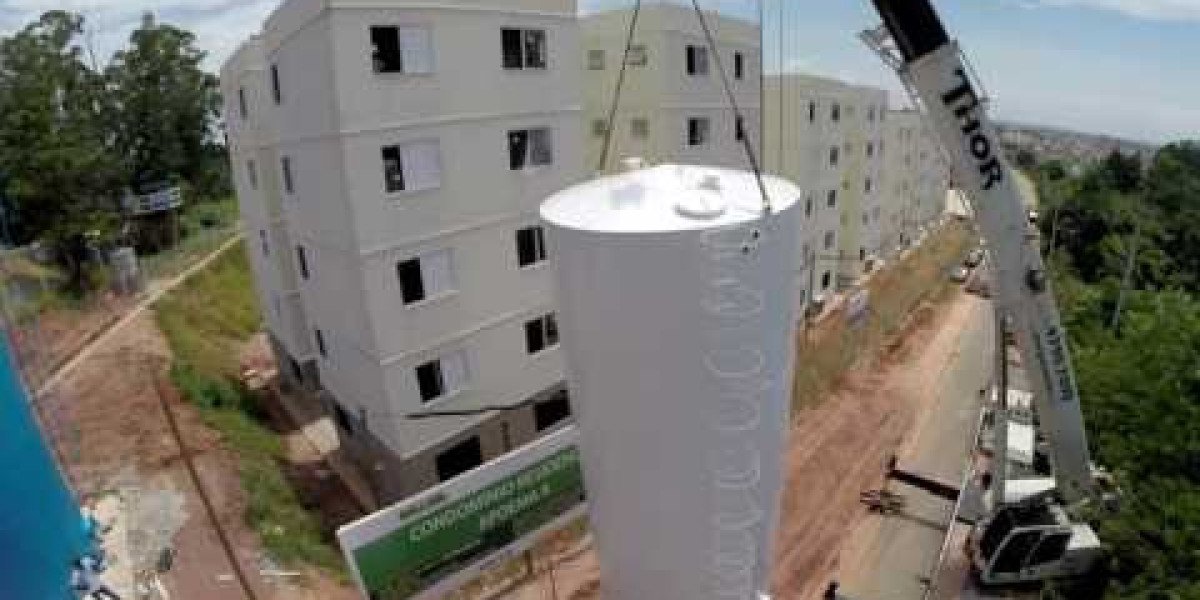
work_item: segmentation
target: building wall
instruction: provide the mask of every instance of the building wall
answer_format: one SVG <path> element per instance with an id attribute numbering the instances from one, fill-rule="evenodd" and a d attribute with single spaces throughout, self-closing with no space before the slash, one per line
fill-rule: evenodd
<path id="1" fill-rule="evenodd" d="M 805 190 L 804 206 L 798 212 L 800 232 L 798 285 L 803 303 L 853 284 L 864 272 L 878 245 L 876 210 L 881 201 L 878 190 L 883 168 L 879 144 L 882 137 L 882 116 L 886 107 L 886 93 L 878 89 L 851 85 L 835 80 L 801 74 L 769 75 L 764 83 L 763 157 L 765 170 L 789 179 Z M 871 181 L 871 192 L 865 190 L 868 177 Z"/>
<path id="2" fill-rule="evenodd" d="M 928 133 L 919 113 L 913 110 L 890 110 L 885 129 L 887 151 L 885 158 L 885 180 L 882 187 L 885 195 L 883 224 L 880 236 L 880 245 L 885 255 L 891 255 L 912 244 L 931 223 L 940 217 L 944 209 L 947 186 L 947 172 L 935 143 Z"/>
<path id="3" fill-rule="evenodd" d="M 344 440 L 377 477 L 377 490 L 386 500 L 403 496 L 437 482 L 436 457 L 446 448 L 478 436 L 484 460 L 535 437 L 537 403 L 562 388 L 563 364 L 556 344 L 531 355 L 527 352 L 525 322 L 553 312 L 552 265 L 545 261 L 522 268 L 517 261 L 517 229 L 537 224 L 537 207 L 545 196 L 582 179 L 583 135 L 579 33 L 573 0 L 401 1 L 375 5 L 335 0 L 287 0 L 268 18 L 255 50 L 263 58 L 254 69 L 236 55 L 224 69 L 229 82 L 255 80 L 263 107 L 262 134 L 231 129 L 231 139 L 255 139 L 270 170 L 278 190 L 277 227 L 267 227 L 271 254 L 251 252 L 265 307 L 280 295 L 281 316 L 266 318 L 274 340 L 285 349 L 297 335 L 307 340 L 319 374 L 322 401 L 339 422 Z M 430 68 L 414 73 L 378 73 L 373 62 L 372 26 L 399 26 L 427 36 L 421 46 Z M 432 251 L 448 253 L 448 287 L 417 302 L 405 302 L 399 264 Z M 415 367 L 452 352 L 465 355 L 465 383 L 460 390 L 423 403 Z M 501 34 L 504 28 L 534 29 L 546 32 L 546 69 L 505 69 Z M 422 186 L 387 192 L 384 147 L 415 143 L 425 146 Z M 551 163 L 514 170 L 510 166 L 510 134 L 534 128 L 550 129 Z M 254 189 L 239 183 L 238 190 L 252 243 L 271 208 Z M 422 412 L 519 403 L 535 400 L 520 411 L 413 419 Z M 265 267 L 276 254 L 292 264 L 283 277 Z M 293 304 L 305 312 L 303 324 L 283 314 Z M 279 76 L 279 102 L 273 97 L 272 70 Z M 243 153 L 230 145 L 235 166 Z M 287 297 L 288 280 L 298 293 Z"/>
<path id="4" fill-rule="evenodd" d="M 645 64 L 631 64 L 627 67 L 606 170 L 617 168 L 624 157 L 640 157 L 652 164 L 666 163 L 705 164 L 742 168 L 749 167 L 743 144 L 735 135 L 735 119 L 722 85 L 718 63 L 724 68 L 743 116 L 743 129 L 756 152 L 759 146 L 760 74 L 760 27 L 756 24 L 709 12 L 705 16 L 720 53 L 719 59 L 709 54 L 707 74 L 690 75 L 687 70 L 688 46 L 708 48 L 699 20 L 693 9 L 667 4 L 643 6 L 633 44 L 645 50 Z M 587 15 L 581 19 L 583 50 L 580 56 L 585 78 L 586 169 L 595 172 L 603 147 L 603 126 L 611 110 L 631 15 L 628 9 Z M 688 145 L 688 122 L 690 118 L 709 119 L 709 139 L 701 145 Z M 591 51 L 603 51 L 602 68 L 592 68 Z M 646 135 L 636 134 L 633 121 L 646 119 Z M 735 55 L 742 56 L 742 77 L 735 77 Z"/>
<path id="5" fill-rule="evenodd" d="M 293 259 L 291 237 L 283 211 L 277 153 L 273 144 L 274 131 L 265 76 L 266 63 L 260 38 L 255 36 L 240 48 L 230 59 L 223 70 L 221 79 L 227 127 L 232 178 L 239 201 L 246 250 L 253 272 L 260 305 L 265 319 L 286 360 L 281 361 L 281 372 L 293 374 L 292 361 L 301 366 L 311 361 L 313 352 L 304 305 L 300 300 L 296 267 Z M 242 99 L 247 110 L 242 115 Z"/>

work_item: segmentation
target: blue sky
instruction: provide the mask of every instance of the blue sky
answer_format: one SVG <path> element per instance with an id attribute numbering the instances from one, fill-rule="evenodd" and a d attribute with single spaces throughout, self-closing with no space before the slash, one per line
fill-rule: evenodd
<path id="1" fill-rule="evenodd" d="M 960 39 L 993 97 L 999 118 L 1119 135 L 1138 140 L 1163 141 L 1185 137 L 1200 138 L 1200 0 L 934 0 L 952 34 Z M 858 41 L 854 34 L 878 21 L 868 0 L 764 0 L 766 61 L 768 70 L 803 71 L 898 90 L 894 77 Z M 106 56 L 120 46 L 145 9 L 157 11 L 159 18 L 196 31 L 200 45 L 211 54 L 206 65 L 215 70 L 237 43 L 255 31 L 278 0 L 0 0 L 0 33 L 11 32 L 43 10 L 61 7 L 85 13 L 96 54 Z M 700 0 L 702 6 L 752 19 L 759 13 L 758 0 Z M 632 0 L 578 0 L 582 10 L 632 6 Z M 780 51 L 780 24 L 785 34 Z"/>

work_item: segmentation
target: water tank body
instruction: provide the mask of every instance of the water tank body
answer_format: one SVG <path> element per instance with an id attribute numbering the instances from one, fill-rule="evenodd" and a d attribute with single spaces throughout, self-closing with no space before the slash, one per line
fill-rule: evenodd
<path id="1" fill-rule="evenodd" d="M 69 577 L 72 563 L 84 549 L 85 543 L 80 512 L 58 471 L 31 413 L 31 405 L 18 373 L 7 336 L 0 343 L 0 456 L 4 456 L 4 467 L 0 472 L 0 599 L 61 600 L 71 597 Z"/>
<path id="2" fill-rule="evenodd" d="M 666 165 L 594 180 L 547 198 L 541 209 L 555 259 L 559 298 L 559 316 L 577 419 L 591 520 L 601 567 L 602 593 L 609 600 L 752 600 L 766 596 L 781 487 L 781 466 L 788 421 L 794 356 L 796 216 L 793 209 L 801 191 L 781 178 L 764 178 L 770 207 L 766 210 L 753 174 L 719 168 Z"/>

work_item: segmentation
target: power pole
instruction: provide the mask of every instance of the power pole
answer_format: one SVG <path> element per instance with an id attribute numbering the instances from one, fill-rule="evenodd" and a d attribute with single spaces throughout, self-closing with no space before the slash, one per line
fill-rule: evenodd
<path id="1" fill-rule="evenodd" d="M 1119 322 L 1126 295 L 1131 287 L 1136 255 L 1139 241 L 1140 231 L 1140 221 L 1135 210 L 1134 217 L 1134 229 L 1129 244 L 1127 252 L 1125 269 L 1122 284 L 1119 291 L 1110 326 L 1114 333 L 1118 333 Z"/>

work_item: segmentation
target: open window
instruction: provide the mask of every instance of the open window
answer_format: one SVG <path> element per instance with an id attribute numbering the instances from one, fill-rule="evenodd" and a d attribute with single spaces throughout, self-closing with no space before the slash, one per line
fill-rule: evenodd
<path id="1" fill-rule="evenodd" d="M 547 66 L 547 38 L 546 31 L 541 29 L 530 29 L 502 28 L 502 61 L 505 69 L 516 70 L 539 69 L 544 70 Z"/>
<path id="2" fill-rule="evenodd" d="M 550 165 L 553 161 L 553 152 L 551 140 L 551 130 L 547 128 L 534 128 L 530 129 L 513 130 L 508 132 L 508 144 L 510 163 L 510 170 L 522 170 L 532 166 Z"/>
<path id="3" fill-rule="evenodd" d="M 376 73 L 395 73 L 414 74 L 431 73 L 433 69 L 433 53 L 432 36 L 428 28 L 417 26 L 371 26 L 369 32 L 372 49 L 371 57 L 373 68 Z"/>

